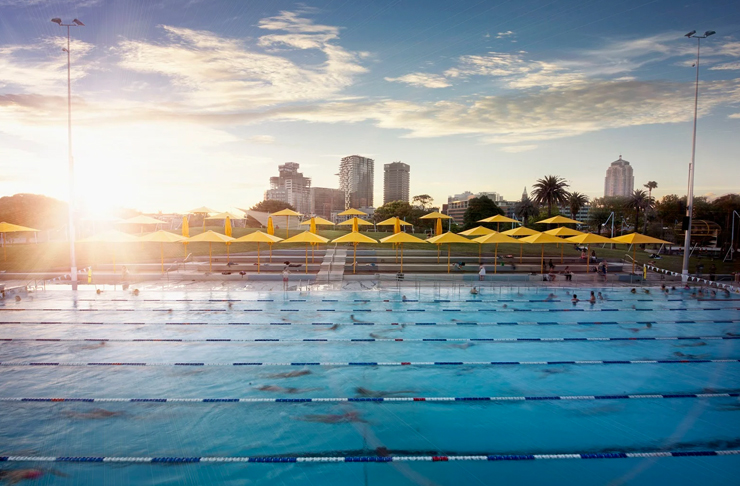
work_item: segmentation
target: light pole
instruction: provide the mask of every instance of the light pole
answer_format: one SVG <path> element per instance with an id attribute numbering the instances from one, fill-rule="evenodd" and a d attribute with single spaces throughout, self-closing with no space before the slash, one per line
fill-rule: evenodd
<path id="1" fill-rule="evenodd" d="M 62 27 L 67 27 L 67 47 L 62 49 L 67 53 L 68 89 L 68 152 L 69 174 L 69 196 L 68 219 L 68 236 L 70 244 L 70 263 L 71 269 L 70 274 L 72 286 L 72 290 L 77 291 L 77 272 L 75 242 L 74 207 L 74 161 L 72 153 L 72 128 L 71 105 L 71 70 L 70 47 L 70 27 L 77 26 L 85 26 L 82 22 L 75 18 L 71 24 L 64 24 L 60 18 L 54 18 L 50 20 Z"/>
<path id="2" fill-rule="evenodd" d="M 700 41 L 714 34 L 716 31 L 707 31 L 702 35 L 696 35 L 696 31 L 694 30 L 685 35 L 686 38 L 697 38 L 697 51 L 696 72 L 695 93 L 694 119 L 693 130 L 692 153 L 689 173 L 686 216 L 685 220 L 687 223 L 684 244 L 684 250 L 682 270 L 682 282 L 688 281 L 689 273 L 689 262 L 691 238 L 691 230 L 693 215 L 693 197 L 695 164 L 696 133 L 697 125 L 698 93 L 700 50 Z"/>

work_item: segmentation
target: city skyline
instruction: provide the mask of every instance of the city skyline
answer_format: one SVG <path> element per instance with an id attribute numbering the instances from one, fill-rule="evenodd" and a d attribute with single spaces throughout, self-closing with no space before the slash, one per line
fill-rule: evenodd
<path id="1" fill-rule="evenodd" d="M 605 1 L 584 5 L 566 1 L 543 5 L 532 0 L 510 4 L 378 1 L 367 5 L 322 1 L 301 5 L 282 1 L 261 5 L 238 5 L 222 0 L 204 0 L 173 9 L 168 0 L 132 2 L 126 10 L 111 1 L 32 1 L 0 0 L 0 194 L 39 193 L 66 200 L 66 55 L 61 50 L 64 33 L 50 18 L 81 19 L 86 26 L 72 29 L 72 81 L 75 159 L 79 200 L 92 213 L 118 206 L 148 211 L 184 211 L 204 204 L 222 209 L 251 205 L 262 199 L 266 181 L 280 163 L 297 161 L 316 187 L 336 187 L 336 163 L 345 154 L 361 154 L 382 164 L 400 160 L 416 168 L 409 196 L 426 193 L 440 206 L 451 193 L 497 191 L 507 200 L 519 200 L 521 188 L 550 173 L 566 178 L 574 189 L 593 198 L 602 196 L 604 170 L 620 153 L 635 166 L 635 189 L 652 180 L 659 182 L 652 196 L 685 195 L 690 157 L 696 44 L 682 36 L 691 29 L 718 31 L 702 44 L 695 195 L 735 193 L 740 175 L 740 93 L 740 4 L 718 0 L 677 5 L 667 0 L 636 6 L 615 6 Z M 372 195 L 377 207 L 384 196 L 379 180 Z"/>

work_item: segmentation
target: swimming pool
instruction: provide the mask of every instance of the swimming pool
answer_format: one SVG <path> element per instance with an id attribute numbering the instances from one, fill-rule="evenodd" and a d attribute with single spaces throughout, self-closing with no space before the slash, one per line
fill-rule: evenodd
<path id="1" fill-rule="evenodd" d="M 628 289 L 599 289 L 606 299 L 571 304 L 572 292 L 587 299 L 590 289 L 485 288 L 477 297 L 457 289 L 344 292 L 160 292 L 147 290 L 136 296 L 123 291 L 107 293 L 48 291 L 0 307 L 0 445 L 4 469 L 44 468 L 40 484 L 244 484 L 246 479 L 257 484 L 520 484 L 525 483 L 578 484 L 732 484 L 740 467 L 740 401 L 740 300 L 722 297 L 697 299 L 680 290 L 664 295 L 657 289 L 632 295 Z"/>

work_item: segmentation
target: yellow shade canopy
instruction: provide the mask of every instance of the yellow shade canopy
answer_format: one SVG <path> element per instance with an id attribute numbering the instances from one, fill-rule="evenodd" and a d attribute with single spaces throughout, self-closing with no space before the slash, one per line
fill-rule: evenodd
<path id="1" fill-rule="evenodd" d="M 241 215 L 226 211 L 228 212 L 222 212 L 206 218 L 204 219 L 211 220 L 224 220 L 228 218 L 231 219 L 244 219 L 244 215 Z"/>
<path id="2" fill-rule="evenodd" d="M 138 241 L 151 242 L 170 243 L 187 241 L 186 237 L 173 233 L 161 230 L 155 232 L 147 234 L 138 238 L 136 238 Z"/>
<path id="3" fill-rule="evenodd" d="M 402 226 L 413 226 L 412 224 L 404 221 L 397 217 L 392 217 L 376 224 L 380 226 L 385 225 L 392 225 L 399 224 Z"/>
<path id="4" fill-rule="evenodd" d="M 160 220 L 147 216 L 143 215 L 139 215 L 116 223 L 117 224 L 136 224 L 140 225 L 157 224 L 164 224 L 165 221 Z"/>
<path id="5" fill-rule="evenodd" d="M 241 237 L 234 240 L 235 243 L 249 242 L 256 243 L 276 243 L 283 240 L 282 238 L 273 235 L 267 234 L 261 231 L 256 231 Z"/>
<path id="6" fill-rule="evenodd" d="M 571 237 L 565 239 L 565 241 L 578 244 L 594 244 L 609 243 L 613 243 L 613 240 L 596 234 L 588 233 L 583 233 L 578 235 Z"/>
<path id="7" fill-rule="evenodd" d="M 390 236 L 385 237 L 380 239 L 380 243 L 393 243 L 397 244 L 402 243 L 427 243 L 429 240 L 424 240 L 412 235 L 408 233 L 401 232 Z"/>
<path id="8" fill-rule="evenodd" d="M 303 225 L 308 225 L 312 224 L 312 222 L 317 225 L 335 225 L 332 222 L 320 217 L 314 217 L 300 223 L 298 224 Z"/>
<path id="9" fill-rule="evenodd" d="M 486 223 L 518 223 L 518 221 L 514 219 L 499 214 L 491 217 L 480 220 L 477 222 Z"/>
<path id="10" fill-rule="evenodd" d="M 559 215 L 544 220 L 538 221 L 537 224 L 582 224 L 581 222 L 568 218 Z"/>
<path id="11" fill-rule="evenodd" d="M 428 243 L 439 244 L 464 243 L 474 243 L 473 241 L 466 238 L 457 234 L 450 232 L 446 232 L 441 235 L 435 236 L 426 240 Z"/>
<path id="12" fill-rule="evenodd" d="M 305 231 L 287 239 L 281 241 L 280 243 L 307 243 L 316 244 L 325 243 L 329 241 L 329 239 L 310 232 L 309 231 Z"/>
<path id="13" fill-rule="evenodd" d="M 618 237 L 612 238 L 610 242 L 614 243 L 627 244 L 673 244 L 669 242 L 638 233 L 630 233 L 632 234 L 623 235 Z"/>
<path id="14" fill-rule="evenodd" d="M 190 238 L 186 240 L 191 243 L 194 242 L 224 243 L 230 243 L 236 240 L 231 237 L 209 230 L 200 234 Z"/>
<path id="15" fill-rule="evenodd" d="M 286 208 L 280 211 L 271 214 L 271 216 L 302 216 L 300 215 L 302 214 L 292 210 Z"/>
<path id="16" fill-rule="evenodd" d="M 19 232 L 38 232 L 39 230 L 19 225 L 17 225 L 5 222 L 0 222 L 0 233 Z"/>
<path id="17" fill-rule="evenodd" d="M 338 212 L 338 216 L 367 216 L 368 214 L 357 209 L 351 208 L 339 213 Z"/>
<path id="18" fill-rule="evenodd" d="M 351 232 L 335 239 L 330 242 L 335 243 L 378 243 L 378 241 L 374 239 L 360 233 L 355 232 Z"/>
<path id="19" fill-rule="evenodd" d="M 116 230 L 109 230 L 78 241 L 83 243 L 90 242 L 124 243 L 140 241 L 140 239 L 133 235 Z"/>
<path id="20" fill-rule="evenodd" d="M 526 243 L 535 244 L 557 244 L 564 243 L 564 239 L 551 235 L 544 233 L 539 233 L 534 235 L 533 235 L 522 238 L 519 241 Z"/>
<path id="21" fill-rule="evenodd" d="M 529 236 L 539 234 L 540 232 L 531 229 L 526 227 L 521 226 L 516 228 L 501 232 L 502 234 L 510 236 Z"/>
<path id="22" fill-rule="evenodd" d="M 359 218 L 352 218 L 337 224 L 338 226 L 341 225 L 352 225 L 356 222 L 357 225 L 362 225 L 366 226 L 368 225 L 372 226 L 374 224 L 370 222 Z"/>
<path id="23" fill-rule="evenodd" d="M 585 233 L 570 228 L 564 227 L 560 227 L 549 230 L 542 232 L 550 235 L 563 237 L 564 236 L 572 236 L 581 235 Z"/>
<path id="24" fill-rule="evenodd" d="M 496 233 L 496 231 L 490 229 L 482 226 L 477 226 L 477 227 L 463 231 L 457 234 L 468 236 L 480 236 L 492 234 Z"/>
<path id="25" fill-rule="evenodd" d="M 205 214 L 216 213 L 216 211 L 210 208 L 204 206 L 188 211 L 188 214 Z"/>
<path id="26" fill-rule="evenodd" d="M 498 233 L 494 233 L 492 234 L 488 234 L 474 239 L 471 241 L 481 244 L 497 244 L 501 243 L 516 244 L 522 244 L 521 240 L 516 239 L 509 236 Z"/>
<path id="27" fill-rule="evenodd" d="M 443 214 L 439 212 L 434 212 L 430 213 L 420 217 L 419 219 L 452 219 L 450 216 Z"/>

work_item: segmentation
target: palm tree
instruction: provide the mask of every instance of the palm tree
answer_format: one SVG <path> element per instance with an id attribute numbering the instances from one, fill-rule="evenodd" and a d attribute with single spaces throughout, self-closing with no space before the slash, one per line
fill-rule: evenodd
<path id="1" fill-rule="evenodd" d="M 635 231 L 638 231 L 639 227 L 639 219 L 640 211 L 646 211 L 653 206 L 652 199 L 645 191 L 641 190 L 635 190 L 633 194 L 629 200 L 629 206 L 635 210 Z"/>
<path id="2" fill-rule="evenodd" d="M 572 219 L 576 219 L 576 216 L 581 209 L 589 202 L 589 198 L 585 195 L 578 192 L 571 192 L 568 197 L 568 202 L 570 209 Z"/>
<path id="3" fill-rule="evenodd" d="M 530 198 L 526 197 L 527 198 L 522 198 L 521 202 L 517 203 L 515 207 L 515 213 L 522 221 L 522 225 L 526 226 L 528 219 L 539 212 Z"/>
<path id="4" fill-rule="evenodd" d="M 531 194 L 534 196 L 534 203 L 540 206 L 546 204 L 548 208 L 548 216 L 552 215 L 552 205 L 566 206 L 568 202 L 568 192 L 565 188 L 570 186 L 565 179 L 558 176 L 549 175 L 544 178 L 540 179 L 533 185 L 534 189 Z"/>
<path id="5" fill-rule="evenodd" d="M 654 189 L 658 187 L 658 186 L 657 182 L 653 181 L 649 181 L 647 184 L 644 184 L 644 187 L 648 189 L 648 197 L 651 198 L 651 193 L 653 188 Z"/>

